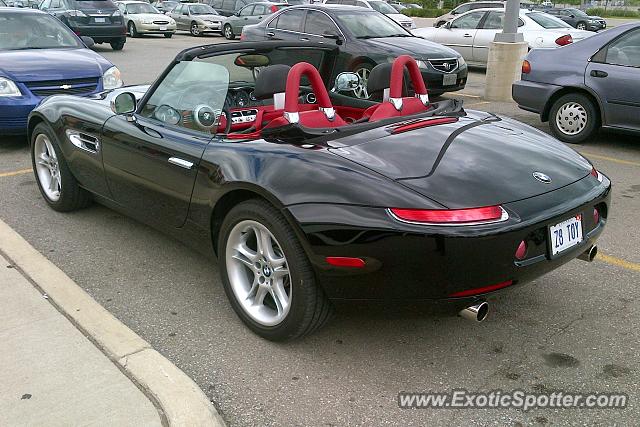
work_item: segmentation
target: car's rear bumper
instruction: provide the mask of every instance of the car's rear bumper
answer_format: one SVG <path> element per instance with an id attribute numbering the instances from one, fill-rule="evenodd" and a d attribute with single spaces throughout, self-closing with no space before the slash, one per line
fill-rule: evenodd
<path id="1" fill-rule="evenodd" d="M 400 223 L 389 216 L 384 208 L 373 208 L 345 206 L 294 205 L 287 209 L 300 225 L 308 255 L 314 267 L 319 282 L 331 299 L 368 300 L 423 300 L 472 301 L 484 295 L 479 291 L 456 298 L 457 293 L 508 282 L 512 286 L 527 283 L 574 259 L 595 243 L 607 221 L 611 184 L 607 177 L 600 183 L 591 175 L 573 184 L 552 192 L 518 202 L 503 205 L 511 216 L 505 223 L 480 226 L 425 226 Z M 550 257 L 548 226 L 557 224 L 579 213 L 583 215 L 584 238 L 581 243 L 556 257 Z M 327 257 L 358 257 L 365 261 L 365 268 L 334 267 L 325 262 Z M 522 239 L 528 242 L 527 257 L 522 261 L 515 260 L 515 253 Z M 597 225 L 593 218 L 593 209 L 597 204 L 600 210 L 602 219 Z"/>
<path id="2" fill-rule="evenodd" d="M 97 42 L 101 42 L 108 41 L 119 38 L 126 37 L 127 30 L 124 24 L 102 25 L 77 25 L 75 26 L 70 24 L 70 29 L 80 36 L 87 36 L 92 38 Z"/>
<path id="3" fill-rule="evenodd" d="M 561 89 L 560 86 L 523 80 L 519 80 L 512 84 L 512 97 L 521 109 L 542 115 L 544 112 L 547 105 L 548 101 L 554 93 Z"/>

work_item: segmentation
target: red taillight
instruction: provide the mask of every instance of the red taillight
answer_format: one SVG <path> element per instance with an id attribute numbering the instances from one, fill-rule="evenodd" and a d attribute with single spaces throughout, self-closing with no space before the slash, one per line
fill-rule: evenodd
<path id="1" fill-rule="evenodd" d="M 421 223 L 442 224 L 454 224 L 477 223 L 491 222 L 501 220 L 506 220 L 508 216 L 504 210 L 499 206 L 484 207 L 464 209 L 456 209 L 450 210 L 446 209 L 436 210 L 412 209 L 406 209 L 392 208 L 388 210 L 398 219 L 404 221 Z"/>
<path id="2" fill-rule="evenodd" d="M 274 13 L 278 11 L 278 7 L 274 5 L 273 4 L 270 8 L 271 12 Z"/>
<path id="3" fill-rule="evenodd" d="M 589 174 L 596 178 L 599 182 L 601 182 L 603 181 L 603 177 L 602 174 L 599 173 L 595 167 L 594 166 Z"/>
<path id="4" fill-rule="evenodd" d="M 560 46 L 564 46 L 572 43 L 573 41 L 572 36 L 568 34 L 555 39 L 555 43 Z"/>
<path id="5" fill-rule="evenodd" d="M 529 61 L 528 60 L 524 60 L 522 66 L 522 73 L 525 74 L 529 74 L 531 71 L 531 65 Z"/>
<path id="6" fill-rule="evenodd" d="M 365 268 L 365 261 L 360 258 L 344 257 L 326 257 L 326 262 L 331 265 L 340 267 Z"/>
<path id="7" fill-rule="evenodd" d="M 522 260 L 526 257 L 528 246 L 527 248 L 527 244 L 525 240 L 524 240 L 522 241 L 521 241 L 515 253 L 515 258 L 518 260 Z"/>
<path id="8" fill-rule="evenodd" d="M 594 208 L 593 213 L 594 224 L 598 225 L 600 221 L 600 214 L 597 208 Z"/>
<path id="9" fill-rule="evenodd" d="M 451 297 L 463 297 L 477 295 L 486 293 L 507 287 L 513 284 L 512 280 L 507 281 L 483 287 L 470 289 L 462 291 L 457 292 L 449 295 Z"/>

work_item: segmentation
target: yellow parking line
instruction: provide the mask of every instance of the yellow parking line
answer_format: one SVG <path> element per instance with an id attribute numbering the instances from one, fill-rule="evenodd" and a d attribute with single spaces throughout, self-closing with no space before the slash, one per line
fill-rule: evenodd
<path id="1" fill-rule="evenodd" d="M 637 162 L 620 159 L 612 157 L 604 156 L 587 152 L 581 152 L 581 154 L 585 155 L 585 156 L 603 160 L 610 161 L 616 163 L 633 166 L 637 166 L 640 167 L 640 162 Z"/>
<path id="2" fill-rule="evenodd" d="M 636 271 L 640 272 L 640 264 L 635 263 L 607 255 L 599 253 L 596 258 L 596 259 L 612 265 L 618 266 L 629 270 Z"/>
<path id="3" fill-rule="evenodd" d="M 30 169 L 25 169 L 8 172 L 0 173 L 0 177 L 7 177 L 19 175 L 28 173 L 32 172 L 32 171 L 31 167 Z"/>
<path id="4" fill-rule="evenodd" d="M 476 95 L 467 94 L 461 93 L 452 93 L 448 95 L 455 97 L 456 96 L 460 96 L 474 98 L 482 98 L 482 96 Z"/>

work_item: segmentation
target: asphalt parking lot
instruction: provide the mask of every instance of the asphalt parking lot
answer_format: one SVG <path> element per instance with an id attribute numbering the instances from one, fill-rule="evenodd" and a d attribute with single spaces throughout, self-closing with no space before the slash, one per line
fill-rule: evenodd
<path id="1" fill-rule="evenodd" d="M 341 308 L 327 328 L 301 341 L 277 345 L 253 335 L 234 314 L 224 294 L 216 265 L 161 233 L 98 205 L 68 215 L 49 210 L 37 190 L 24 138 L 0 139 L 0 217 L 69 275 L 107 309 L 193 378 L 212 400 L 230 426 L 279 425 L 601 425 L 633 425 L 640 417 L 639 390 L 640 316 L 640 231 L 636 223 L 640 209 L 640 145 L 638 138 L 603 132 L 595 141 L 573 147 L 591 159 L 615 183 L 608 227 L 598 244 L 601 254 L 593 264 L 576 260 L 526 286 L 503 292 L 490 299 L 491 311 L 488 321 L 478 324 L 423 308 L 361 306 Z M 463 410 L 441 409 L 399 410 L 396 399 L 399 391 L 447 391 L 461 388 L 469 390 L 522 390 L 539 393 L 555 390 L 629 393 L 627 409 L 592 410 L 582 409 L 537 409 L 526 412 L 511 409 Z M 196 39 L 185 34 L 168 39 L 154 37 L 129 39 L 123 51 L 114 53 L 107 44 L 95 48 L 120 68 L 127 84 L 150 83 L 180 49 L 200 44 L 225 42 L 223 37 L 211 36 Z M 521 111 L 510 103 L 489 103 L 481 100 L 483 71 L 475 70 L 465 91 L 449 96 L 464 98 L 467 108 L 489 110 L 511 116 L 547 131 L 535 115 Z"/>

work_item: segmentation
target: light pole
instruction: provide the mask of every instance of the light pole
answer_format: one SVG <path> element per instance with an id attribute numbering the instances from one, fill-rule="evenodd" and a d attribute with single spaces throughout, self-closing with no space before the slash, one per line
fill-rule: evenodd
<path id="1" fill-rule="evenodd" d="M 520 0 L 507 0 L 505 10 L 503 31 L 496 34 L 494 40 L 490 45 L 488 57 L 486 76 L 485 95 L 486 100 L 503 101 L 511 101 L 511 84 L 520 78 L 522 60 L 528 51 L 528 45 L 524 40 L 523 35 L 517 32 L 518 26 L 520 6 Z"/>

